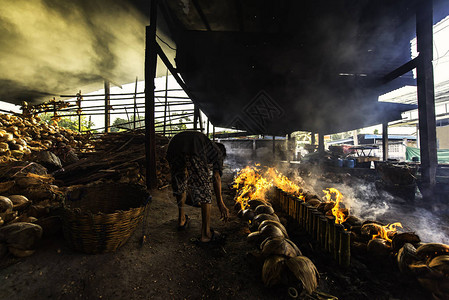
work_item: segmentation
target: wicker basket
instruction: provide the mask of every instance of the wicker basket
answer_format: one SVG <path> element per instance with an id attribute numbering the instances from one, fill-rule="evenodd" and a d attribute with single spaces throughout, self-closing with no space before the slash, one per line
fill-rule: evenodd
<path id="1" fill-rule="evenodd" d="M 139 185 L 119 184 L 100 184 L 102 185 L 86 186 L 70 190 L 66 195 L 63 205 L 63 228 L 65 238 L 74 249 L 88 253 L 101 253 L 114 251 L 126 242 L 141 221 L 148 205 L 149 196 L 145 189 Z"/>

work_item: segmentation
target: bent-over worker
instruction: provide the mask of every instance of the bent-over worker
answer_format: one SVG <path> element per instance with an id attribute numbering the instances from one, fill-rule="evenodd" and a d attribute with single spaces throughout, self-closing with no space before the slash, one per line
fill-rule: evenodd
<path id="1" fill-rule="evenodd" d="M 184 213 L 184 206 L 188 195 L 191 200 L 191 205 L 201 207 L 202 221 L 202 225 L 200 242 L 204 243 L 221 240 L 222 236 L 219 232 L 215 231 L 210 228 L 210 220 L 212 195 L 210 185 L 210 169 L 209 165 L 212 165 L 212 174 L 213 188 L 215 193 L 217 204 L 221 214 L 221 218 L 225 221 L 229 218 L 229 211 L 223 201 L 221 190 L 221 180 L 224 156 L 226 155 L 224 145 L 219 146 L 202 133 L 194 131 L 185 131 L 175 135 L 170 141 L 168 146 L 166 158 L 170 165 L 172 180 L 173 193 L 177 201 L 179 214 L 178 221 L 178 230 L 186 229 L 190 218 Z"/>

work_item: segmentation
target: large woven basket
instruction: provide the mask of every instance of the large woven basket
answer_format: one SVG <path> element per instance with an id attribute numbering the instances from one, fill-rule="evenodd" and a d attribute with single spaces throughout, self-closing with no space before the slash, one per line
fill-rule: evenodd
<path id="1" fill-rule="evenodd" d="M 102 184 L 98 185 L 81 187 L 70 190 L 66 195 L 63 205 L 63 229 L 65 238 L 74 249 L 88 253 L 101 253 L 114 251 L 126 242 L 141 221 L 148 205 L 149 195 L 143 187 L 137 185 L 121 184 Z"/>

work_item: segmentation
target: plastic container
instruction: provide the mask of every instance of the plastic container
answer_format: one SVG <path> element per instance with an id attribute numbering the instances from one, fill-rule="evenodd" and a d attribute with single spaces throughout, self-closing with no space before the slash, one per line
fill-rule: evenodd
<path id="1" fill-rule="evenodd" d="M 355 160 L 353 159 L 345 159 L 343 164 L 345 168 L 346 167 L 349 168 L 354 168 L 355 166 Z"/>

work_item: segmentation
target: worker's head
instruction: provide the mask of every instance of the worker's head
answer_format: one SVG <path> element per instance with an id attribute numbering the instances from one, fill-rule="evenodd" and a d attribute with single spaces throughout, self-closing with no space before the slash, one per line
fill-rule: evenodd
<path id="1" fill-rule="evenodd" d="M 220 150 L 223 157 L 224 159 L 226 156 L 226 149 L 224 145 L 224 144 L 216 142 L 215 143 L 218 147 Z"/>

